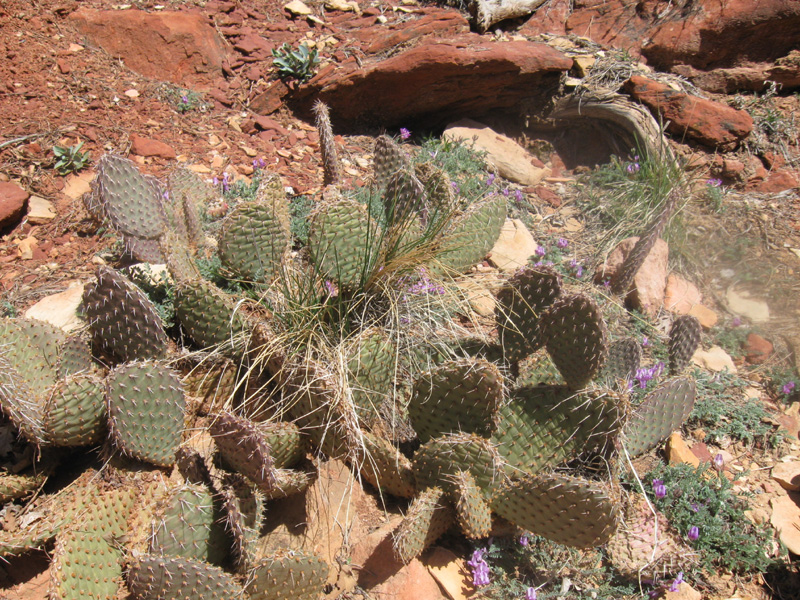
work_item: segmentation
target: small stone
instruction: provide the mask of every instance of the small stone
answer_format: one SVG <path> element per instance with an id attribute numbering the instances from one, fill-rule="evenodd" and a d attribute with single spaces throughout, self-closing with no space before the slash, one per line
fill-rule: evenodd
<path id="1" fill-rule="evenodd" d="M 693 356 L 693 361 L 696 365 L 714 372 L 720 372 L 727 369 L 728 373 L 736 373 L 737 369 L 730 355 L 722 348 L 718 346 L 713 346 L 708 350 L 699 349 Z"/>
<path id="2" fill-rule="evenodd" d="M 68 48 L 69 53 L 75 53 L 80 52 L 84 50 L 84 47 L 78 44 L 72 43 L 71 43 Z"/>
<path id="3" fill-rule="evenodd" d="M 140 95 L 139 91 L 135 89 L 129 89 L 124 92 L 124 95 L 130 98 L 135 99 L 133 98 L 138 98 Z"/>
<path id="4" fill-rule="evenodd" d="M 685 442 L 679 432 L 673 432 L 667 440 L 666 451 L 669 464 L 677 464 L 686 463 L 696 467 L 700 465 L 700 460 L 692 451 Z"/>
<path id="5" fill-rule="evenodd" d="M 464 575 L 467 571 L 467 566 L 464 560 L 451 551 L 437 546 L 427 557 L 424 561 L 429 571 L 444 590 L 451 600 L 466 600 L 472 595 L 466 592 Z"/>
<path id="6" fill-rule="evenodd" d="M 667 588 L 663 596 L 663 600 L 703 600 L 703 596 L 702 593 L 694 589 L 687 582 L 683 582 L 678 585 L 678 591 L 674 592 L 671 591 Z"/>
<path id="7" fill-rule="evenodd" d="M 24 215 L 26 202 L 31 194 L 17 185 L 9 182 L 0 182 L 0 233 L 4 230 L 13 228 L 17 225 Z"/>
<path id="8" fill-rule="evenodd" d="M 38 245 L 38 240 L 34 237 L 29 235 L 29 236 L 16 242 L 21 260 L 32 260 L 34 251 Z"/>
<path id="9" fill-rule="evenodd" d="M 634 278 L 632 290 L 628 296 L 632 306 L 651 316 L 655 316 L 663 302 L 666 285 L 669 250 L 668 244 L 664 240 L 658 239 Z M 607 279 L 613 280 L 626 259 L 637 243 L 639 238 L 635 236 L 623 239 L 609 255 L 605 264 L 598 269 L 595 278 L 600 281 Z"/>
<path id="10" fill-rule="evenodd" d="M 727 290 L 726 298 L 731 312 L 738 315 L 749 319 L 755 323 L 761 323 L 769 321 L 770 315 L 768 304 L 763 300 L 751 298 L 747 292 L 738 292 L 732 287 Z"/>
<path id="11" fill-rule="evenodd" d="M 788 492 L 787 495 L 783 495 L 773 499 L 771 502 L 772 510 L 770 521 L 777 531 L 781 542 L 786 546 L 789 551 L 795 554 L 800 554 L 800 519 L 800 494 L 793 492 Z"/>
<path id="12" fill-rule="evenodd" d="M 312 10 L 306 4 L 299 0 L 293 0 L 282 7 L 286 10 L 286 11 L 295 16 L 307 16 L 312 15 Z"/>
<path id="13" fill-rule="evenodd" d="M 188 165 L 188 169 L 193 172 L 200 174 L 209 174 L 212 172 L 210 168 L 204 165 L 199 164 Z"/>
<path id="14" fill-rule="evenodd" d="M 496 304 L 495 298 L 491 291 L 478 281 L 466 280 L 462 283 L 459 283 L 459 287 L 464 294 L 472 310 L 480 316 L 486 317 L 490 317 L 494 315 Z"/>
<path id="15" fill-rule="evenodd" d="M 167 144 L 153 139 L 141 137 L 137 135 L 133 135 L 131 139 L 131 153 L 144 157 L 158 157 L 166 159 L 173 159 L 177 156 L 175 150 Z"/>
<path id="16" fill-rule="evenodd" d="M 697 304 L 691 308 L 688 314 L 697 318 L 701 325 L 705 329 L 710 329 L 716 325 L 718 321 L 718 315 L 711 309 L 701 304 Z"/>
<path id="17" fill-rule="evenodd" d="M 45 321 L 67 332 L 73 331 L 82 327 L 84 323 L 78 315 L 78 310 L 82 300 L 84 285 L 78 281 L 73 281 L 66 290 L 43 298 L 25 312 L 25 318 Z"/>
<path id="18" fill-rule="evenodd" d="M 503 226 L 499 237 L 491 251 L 490 262 L 501 271 L 509 273 L 513 272 L 527 264 L 530 257 L 536 253 L 537 245 L 532 235 L 522 221 L 518 219 L 507 219 Z"/>
<path id="19" fill-rule="evenodd" d="M 789 461 L 791 462 L 779 463 L 773 467 L 772 474 L 772 478 L 778 482 L 783 488 L 789 491 L 800 491 L 800 461 Z"/>
<path id="20" fill-rule="evenodd" d="M 591 55 L 582 55 L 573 57 L 573 70 L 576 75 L 581 78 L 585 78 L 588 75 L 589 71 L 596 61 L 595 57 Z"/>
<path id="21" fill-rule="evenodd" d="M 772 343 L 756 333 L 749 333 L 743 345 L 743 350 L 745 354 L 745 358 L 748 363 L 752 365 L 761 364 L 767 360 L 772 355 L 774 348 Z"/>
<path id="22" fill-rule="evenodd" d="M 329 10 L 333 10 L 345 12 L 357 12 L 356 9 L 359 6 L 354 2 L 348 2 L 344 0 L 325 0 L 324 7 Z"/>
<path id="23" fill-rule="evenodd" d="M 85 170 L 78 173 L 74 173 L 67 177 L 65 186 L 63 192 L 67 197 L 73 200 L 78 200 L 85 194 L 91 191 L 90 182 L 95 178 L 96 174 L 93 170 Z"/>
<path id="24" fill-rule="evenodd" d="M 27 216 L 28 222 L 35 225 L 47 223 L 57 216 L 52 209 L 52 203 L 45 199 L 37 196 L 30 196 L 28 203 L 28 212 Z"/>
<path id="25" fill-rule="evenodd" d="M 700 303 L 702 299 L 702 295 L 695 285 L 681 277 L 673 273 L 668 275 L 664 297 L 664 308 L 669 311 L 679 315 L 688 315 L 692 308 Z"/>

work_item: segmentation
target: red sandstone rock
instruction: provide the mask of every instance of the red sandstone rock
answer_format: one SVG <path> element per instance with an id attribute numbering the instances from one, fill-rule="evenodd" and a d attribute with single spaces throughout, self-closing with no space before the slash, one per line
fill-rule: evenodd
<path id="1" fill-rule="evenodd" d="M 663 302 L 666 285 L 669 249 L 667 243 L 660 238 L 648 255 L 635 277 L 631 292 L 627 297 L 632 306 L 651 316 L 657 313 Z M 597 270 L 596 281 L 612 280 L 637 242 L 639 238 L 635 236 L 622 240 L 614 250 L 610 253 L 604 266 Z"/>
<path id="2" fill-rule="evenodd" d="M 778 193 L 787 190 L 797 188 L 800 184 L 797 177 L 790 172 L 785 170 L 777 170 L 769 174 L 764 181 L 756 185 L 755 189 L 760 192 L 767 193 Z"/>
<path id="3" fill-rule="evenodd" d="M 339 127 L 368 126 L 388 127 L 413 125 L 419 127 L 438 125 L 464 117 L 474 117 L 492 109 L 511 107 L 524 97 L 529 97 L 533 89 L 556 86 L 561 73 L 571 68 L 573 60 L 543 44 L 521 41 L 499 43 L 487 41 L 480 36 L 470 34 L 457 39 L 443 42 L 427 41 L 388 59 L 359 67 L 355 61 L 323 71 L 299 89 L 292 101 L 293 108 L 308 115 L 314 101 L 318 98 L 327 103 Z"/>
<path id="4" fill-rule="evenodd" d="M 760 364 L 766 361 L 770 356 L 774 349 L 773 344 L 758 334 L 754 333 L 749 333 L 743 345 L 743 349 L 746 361 L 750 364 Z"/>
<path id="5" fill-rule="evenodd" d="M 731 147 L 749 135 L 753 127 L 753 121 L 748 113 L 722 104 L 677 91 L 664 84 L 636 75 L 625 83 L 625 89 L 633 97 L 646 105 L 665 122 L 669 122 L 667 131 L 680 138 L 686 137 L 712 147 Z"/>
<path id="6" fill-rule="evenodd" d="M 687 315 L 691 311 L 693 307 L 700 304 L 702 300 L 702 295 L 695 285 L 681 277 L 673 273 L 668 276 L 664 297 L 664 307 L 671 312 L 680 315 Z"/>
<path id="7" fill-rule="evenodd" d="M 426 35 L 455 35 L 469 32 L 469 23 L 460 12 L 451 10 L 431 9 L 428 13 L 407 21 L 401 21 L 387 25 L 380 35 L 376 35 L 376 29 L 374 25 L 369 27 L 353 31 L 352 35 L 367 46 L 363 49 L 370 54 L 375 54 Z"/>
<path id="8" fill-rule="evenodd" d="M 566 31 L 565 27 L 567 19 L 570 14 L 570 0 L 552 0 L 539 7 L 533 15 L 523 24 L 518 33 L 522 35 L 535 36 L 544 33 L 560 35 L 564 35 Z"/>
<path id="9" fill-rule="evenodd" d="M 226 56 L 223 43 L 212 26 L 199 14 L 192 12 L 179 12 L 167 11 L 148 13 L 137 10 L 102 10 L 80 9 L 69 16 L 77 30 L 114 57 L 121 58 L 127 67 L 145 76 L 160 80 L 165 80 L 187 87 L 204 90 L 212 80 L 222 76 L 222 66 Z"/>
<path id="10" fill-rule="evenodd" d="M 0 182 L 0 232 L 4 232 L 16 226 L 25 214 L 26 208 L 26 203 L 30 195 L 27 191 L 13 183 L 7 182 Z"/>
<path id="11" fill-rule="evenodd" d="M 166 159 L 172 159 L 176 157 L 176 153 L 174 149 L 166 143 L 151 139 L 138 136 L 134 134 L 131 138 L 131 153 L 141 156 L 148 157 L 158 157 Z"/>

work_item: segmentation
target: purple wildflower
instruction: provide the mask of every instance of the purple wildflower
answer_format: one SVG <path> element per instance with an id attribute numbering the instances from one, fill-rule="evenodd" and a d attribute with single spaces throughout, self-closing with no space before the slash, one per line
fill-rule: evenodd
<path id="1" fill-rule="evenodd" d="M 529 539 L 527 535 L 522 535 L 519 540 L 520 545 L 524 547 L 528 546 L 529 542 Z"/>
<path id="2" fill-rule="evenodd" d="M 523 199 L 523 195 L 521 190 L 516 190 L 515 193 L 516 202 L 520 204 L 522 203 Z"/>
<path id="3" fill-rule="evenodd" d="M 691 526 L 687 534 L 688 539 L 692 541 L 696 541 L 699 537 L 700 534 L 699 529 L 697 526 Z"/>
<path id="4" fill-rule="evenodd" d="M 741 318 L 737 317 L 734 317 L 732 320 L 732 326 L 734 327 L 738 327 L 742 325 L 742 321 Z"/>
<path id="5" fill-rule="evenodd" d="M 474 586 L 490 585 L 489 570 L 488 564 L 485 560 L 486 549 L 478 549 L 473 552 L 471 559 L 467 564 L 472 572 Z"/>
<path id="6" fill-rule="evenodd" d="M 669 592 L 678 592 L 680 584 L 683 583 L 683 572 L 679 572 L 676 578 L 672 582 L 669 588 Z"/>
<path id="7" fill-rule="evenodd" d="M 649 381 L 658 377 L 662 372 L 664 368 L 664 362 L 660 362 L 651 367 L 638 369 L 634 375 L 633 379 L 629 383 L 629 387 L 632 388 L 634 383 L 638 383 L 640 389 L 645 389 Z"/>
<path id="8" fill-rule="evenodd" d="M 638 162 L 633 162 L 635 163 L 628 164 L 626 168 L 626 170 L 629 174 L 633 174 L 637 173 L 640 169 L 640 166 Z"/>
<path id="9" fill-rule="evenodd" d="M 532 587 L 528 587 L 526 591 L 526 597 L 525 595 L 526 600 L 537 600 L 537 594 L 536 590 Z"/>
<path id="10" fill-rule="evenodd" d="M 326 280 L 324 283 L 325 290 L 330 297 L 335 297 L 339 294 L 335 284 L 329 280 Z"/>
<path id="11" fill-rule="evenodd" d="M 567 248 L 569 244 L 568 240 L 567 240 L 563 238 L 559 238 L 556 243 L 556 246 L 561 249 L 565 249 Z"/>
<path id="12" fill-rule="evenodd" d="M 665 497 L 666 495 L 666 487 L 663 483 L 658 485 L 654 485 L 654 492 L 655 496 L 657 499 L 661 499 Z"/>
<path id="13" fill-rule="evenodd" d="M 650 342 L 648 337 L 647 336 L 643 336 L 641 344 L 643 348 L 646 348 L 650 346 Z"/>
<path id="14" fill-rule="evenodd" d="M 782 386 L 782 392 L 784 395 L 788 395 L 792 394 L 797 384 L 793 381 L 789 381 Z"/>
<path id="15" fill-rule="evenodd" d="M 507 187 L 502 190 L 502 194 L 506 197 L 508 197 L 510 192 L 508 188 Z"/>
<path id="16" fill-rule="evenodd" d="M 404 128 L 400 128 L 400 136 L 402 140 L 406 140 L 410 138 L 411 137 L 411 133 L 408 129 Z"/>
<path id="17" fill-rule="evenodd" d="M 706 185 L 710 187 L 720 187 L 722 184 L 722 180 L 717 178 L 711 178 L 706 181 Z"/>
<path id="18" fill-rule="evenodd" d="M 460 187 L 458 183 L 456 182 L 451 182 L 451 185 L 456 195 L 460 193 Z"/>
<path id="19" fill-rule="evenodd" d="M 184 104 L 188 104 L 189 101 L 187 96 L 185 95 L 184 94 L 181 98 L 181 102 Z"/>
<path id="20" fill-rule="evenodd" d="M 691 503 L 690 506 L 691 510 L 696 513 L 699 512 L 699 505 L 696 503 Z"/>
<path id="21" fill-rule="evenodd" d="M 714 456 L 713 461 L 713 466 L 716 471 L 721 472 L 724 466 L 724 457 L 719 453 Z"/>
<path id="22" fill-rule="evenodd" d="M 486 185 L 489 186 L 493 184 L 495 180 L 495 175 L 494 173 L 490 173 L 487 179 Z"/>
<path id="23" fill-rule="evenodd" d="M 538 245 L 535 252 L 536 256 L 542 257 L 546 255 L 547 251 L 545 247 L 540 245 Z"/>

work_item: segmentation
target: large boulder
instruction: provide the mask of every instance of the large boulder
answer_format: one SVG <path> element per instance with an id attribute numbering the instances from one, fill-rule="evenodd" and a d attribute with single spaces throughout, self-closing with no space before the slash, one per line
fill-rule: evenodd
<path id="1" fill-rule="evenodd" d="M 120 58 L 127 67 L 144 76 L 202 90 L 206 90 L 214 79 L 222 78 L 222 66 L 226 59 L 225 46 L 212 25 L 200 13 L 165 11 L 149 13 L 138 10 L 103 10 L 81 9 L 69 15 L 76 30 L 116 58 Z"/>
<path id="2" fill-rule="evenodd" d="M 571 68 L 573 60 L 547 45 L 525 41 L 493 42 L 471 34 L 449 41 L 427 41 L 387 59 L 360 66 L 354 59 L 339 66 L 330 65 L 299 90 L 292 101 L 293 107 L 309 116 L 312 104 L 318 99 L 328 104 L 339 128 L 346 129 L 369 126 L 380 127 L 413 127 L 440 126 L 457 118 L 482 115 L 494 109 L 514 107 L 521 99 L 555 92 L 561 74 Z"/>
<path id="3" fill-rule="evenodd" d="M 0 234 L 15 227 L 25 214 L 26 203 L 30 195 L 27 191 L 15 184 L 10 182 L 0 182 Z"/>

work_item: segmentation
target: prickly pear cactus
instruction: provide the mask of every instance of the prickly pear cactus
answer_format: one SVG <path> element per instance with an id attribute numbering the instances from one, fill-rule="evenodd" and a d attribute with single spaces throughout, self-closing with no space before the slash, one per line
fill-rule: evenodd
<path id="1" fill-rule="evenodd" d="M 699 346 L 701 334 L 701 325 L 696 317 L 689 315 L 684 315 L 676 318 L 670 329 L 668 346 L 669 356 L 669 368 L 671 374 L 679 374 L 690 364 L 692 357 Z"/>

